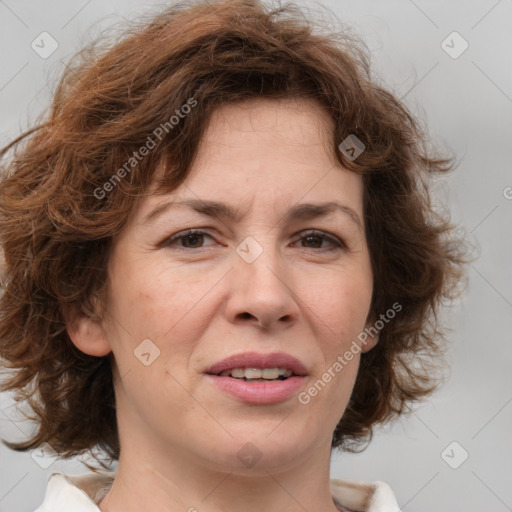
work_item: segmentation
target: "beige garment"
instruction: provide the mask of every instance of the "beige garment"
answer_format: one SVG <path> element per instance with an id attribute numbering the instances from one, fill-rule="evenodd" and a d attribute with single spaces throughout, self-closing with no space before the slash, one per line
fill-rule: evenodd
<path id="1" fill-rule="evenodd" d="M 67 475 L 60 473 L 55 473 L 50 476 L 43 503 L 34 512 L 100 512 L 98 505 L 110 488 L 115 476 L 115 472 L 98 472 L 81 475 Z M 336 479 L 331 479 L 330 483 L 333 500 L 340 508 L 344 512 L 401 512 L 391 489 L 386 483 L 378 481 L 368 483 Z"/>

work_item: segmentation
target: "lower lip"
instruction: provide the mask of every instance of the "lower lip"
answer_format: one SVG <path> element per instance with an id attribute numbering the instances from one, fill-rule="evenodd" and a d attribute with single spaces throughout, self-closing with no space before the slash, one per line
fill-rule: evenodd
<path id="1" fill-rule="evenodd" d="M 300 376 L 294 376 L 283 380 L 263 382 L 249 382 L 225 376 L 208 375 L 220 389 L 237 398 L 247 403 L 260 404 L 267 404 L 278 403 L 288 399 L 296 394 L 298 390 L 302 387 L 305 381 L 306 377 Z"/>

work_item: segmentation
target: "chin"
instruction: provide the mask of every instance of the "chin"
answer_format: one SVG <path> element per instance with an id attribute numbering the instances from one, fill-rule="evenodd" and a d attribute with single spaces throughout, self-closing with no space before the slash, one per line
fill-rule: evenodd
<path id="1" fill-rule="evenodd" d="M 235 433 L 232 429 L 226 428 L 234 436 L 215 443 L 206 450 L 208 457 L 214 464 L 230 468 L 230 471 L 240 474 L 268 476 L 267 472 L 274 472 L 283 471 L 296 465 L 300 459 L 306 459 L 308 451 L 314 451 L 319 438 L 310 431 L 301 435 L 294 429 L 289 427 L 280 429 L 274 420 L 269 428 L 267 421 L 265 428 L 241 430 Z"/>

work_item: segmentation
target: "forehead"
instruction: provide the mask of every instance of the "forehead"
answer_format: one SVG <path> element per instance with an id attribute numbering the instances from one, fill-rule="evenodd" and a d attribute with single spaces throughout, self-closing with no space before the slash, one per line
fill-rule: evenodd
<path id="1" fill-rule="evenodd" d="M 223 104 L 217 107 L 210 116 L 198 146 L 197 154 L 188 176 L 209 164 L 215 159 L 227 158 L 234 164 L 233 158 L 237 157 L 246 161 L 252 158 L 263 159 L 266 155 L 259 150 L 263 147 L 277 155 L 292 157 L 301 162 L 303 156 L 325 159 L 329 159 L 334 166 L 338 164 L 333 153 L 333 138 L 334 122 L 324 107 L 314 99 L 295 97 L 280 98 L 257 98 Z M 161 179 L 165 170 L 161 164 L 154 172 L 151 191 L 155 193 L 157 180 Z"/>
<path id="2" fill-rule="evenodd" d="M 295 144 L 299 142 L 306 147 L 316 143 L 332 133 L 333 121 L 323 106 L 314 99 L 294 97 L 280 99 L 266 98 L 256 98 L 222 105 L 213 112 L 202 142 L 211 142 L 220 141 L 228 134 L 238 134 L 246 136 L 252 133 L 261 136 L 279 134 L 280 141 L 287 141 Z"/>
<path id="3" fill-rule="evenodd" d="M 258 99 L 223 105 L 213 112 L 199 145 L 196 157 L 184 182 L 166 197 L 194 198 L 199 200 L 215 199 L 234 204 L 238 202 L 246 206 L 257 198 L 264 199 L 267 206 L 271 203 L 297 203 L 302 197 L 310 201 L 334 201 L 341 195 L 357 202 L 362 193 L 362 181 L 360 176 L 340 166 L 333 153 L 333 135 L 334 123 L 322 105 L 311 99 L 289 98 L 283 100 L 267 99 Z M 156 195 L 156 180 L 160 178 L 164 170 L 162 165 L 155 173 L 151 193 L 140 213 L 144 216 L 164 199 L 161 195 Z"/>

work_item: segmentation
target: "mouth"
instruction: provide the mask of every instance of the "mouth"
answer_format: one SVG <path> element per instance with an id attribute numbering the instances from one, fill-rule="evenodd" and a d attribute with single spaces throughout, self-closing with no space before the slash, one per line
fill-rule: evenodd
<path id="1" fill-rule="evenodd" d="M 216 376 L 229 377 L 247 382 L 282 381 L 296 375 L 291 369 L 274 367 L 275 368 L 235 368 L 221 372 Z"/>
<path id="2" fill-rule="evenodd" d="M 289 400 L 305 384 L 307 373 L 305 365 L 293 356 L 283 353 L 262 354 L 250 352 L 229 357 L 215 364 L 205 372 L 213 384 L 223 392 L 240 401 L 253 404 L 273 404 Z"/>
<path id="3" fill-rule="evenodd" d="M 208 375 L 225 376 L 249 381 L 270 380 L 284 380 L 294 376 L 305 376 L 307 373 L 305 365 L 296 358 L 288 354 L 282 352 L 278 353 L 262 354 L 254 352 L 247 352 L 231 356 L 215 364 L 205 371 Z"/>

